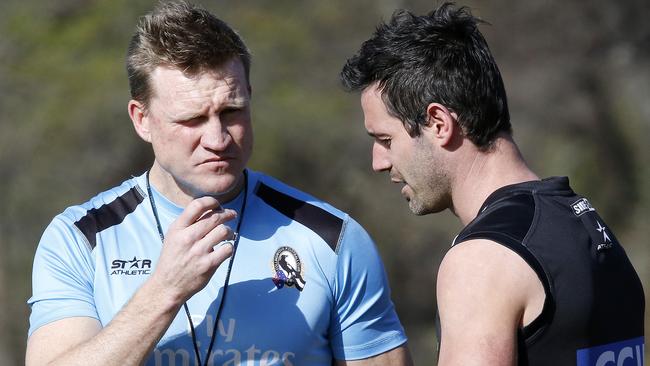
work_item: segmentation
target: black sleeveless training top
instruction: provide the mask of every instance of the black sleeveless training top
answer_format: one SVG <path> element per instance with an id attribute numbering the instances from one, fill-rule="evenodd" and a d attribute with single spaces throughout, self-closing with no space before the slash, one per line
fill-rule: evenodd
<path id="1" fill-rule="evenodd" d="M 573 193 L 567 177 L 555 177 L 537 181 L 528 182 L 503 187 L 491 194 L 481 208 L 477 217 L 463 229 L 454 241 L 453 246 L 472 239 L 487 239 L 508 247 L 522 257 L 536 273 L 544 286 L 546 297 L 542 312 L 532 323 L 518 331 L 518 365 L 576 365 L 580 366 L 643 365 L 644 349 L 644 295 L 641 283 L 625 252 L 609 228 L 586 199 Z"/>

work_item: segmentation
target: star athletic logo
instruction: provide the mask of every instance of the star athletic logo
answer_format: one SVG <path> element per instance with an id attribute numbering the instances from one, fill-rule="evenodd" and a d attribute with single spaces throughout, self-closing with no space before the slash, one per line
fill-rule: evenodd
<path id="1" fill-rule="evenodd" d="M 613 244 L 608 234 L 607 233 L 607 228 L 603 226 L 602 226 L 600 222 L 596 221 L 597 222 L 597 226 L 596 230 L 603 235 L 602 243 L 597 246 L 597 251 L 601 251 L 606 250 L 611 248 Z"/>
<path id="2" fill-rule="evenodd" d="M 111 266 L 111 275 L 149 275 L 151 271 L 151 259 L 138 259 L 134 255 L 133 259 L 129 260 L 116 259 L 112 261 Z"/>
<path id="3" fill-rule="evenodd" d="M 302 291 L 306 283 L 303 276 L 303 270 L 301 261 L 298 255 L 294 249 L 287 246 L 282 246 L 275 253 L 273 261 L 273 266 L 275 271 L 275 275 L 272 279 L 277 288 L 280 289 L 285 286 L 294 287 L 300 291 Z"/>

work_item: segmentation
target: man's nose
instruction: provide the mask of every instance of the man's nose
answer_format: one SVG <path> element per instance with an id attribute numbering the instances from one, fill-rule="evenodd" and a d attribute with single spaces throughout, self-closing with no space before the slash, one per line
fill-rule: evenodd
<path id="1" fill-rule="evenodd" d="M 372 150 L 372 169 L 377 172 L 385 171 L 390 170 L 391 166 L 390 160 L 388 159 L 388 155 L 385 147 L 378 143 L 374 142 Z"/>
<path id="2" fill-rule="evenodd" d="M 230 143 L 232 138 L 227 129 L 218 116 L 210 116 L 210 119 L 204 124 L 201 139 L 201 145 L 210 150 L 221 151 L 226 149 Z"/>

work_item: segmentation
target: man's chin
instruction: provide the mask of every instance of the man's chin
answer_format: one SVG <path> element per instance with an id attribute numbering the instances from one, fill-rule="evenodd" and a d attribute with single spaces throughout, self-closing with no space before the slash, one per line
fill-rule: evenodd
<path id="1" fill-rule="evenodd" d="M 236 176 L 228 174 L 229 175 L 222 176 L 215 180 L 210 182 L 204 182 L 208 183 L 203 186 L 205 195 L 208 195 L 218 197 L 234 198 L 239 192 L 243 186 L 243 182 L 241 177 Z"/>
<path id="2" fill-rule="evenodd" d="M 407 198 L 408 203 L 410 211 L 414 214 L 418 216 L 422 216 L 430 214 L 442 212 L 447 208 L 443 207 L 438 207 L 434 205 L 425 205 L 420 201 L 411 198 Z"/>
<path id="3" fill-rule="evenodd" d="M 418 216 L 422 216 L 427 214 L 430 213 L 426 211 L 421 208 L 423 207 L 415 206 L 409 203 L 409 208 L 412 213 Z"/>

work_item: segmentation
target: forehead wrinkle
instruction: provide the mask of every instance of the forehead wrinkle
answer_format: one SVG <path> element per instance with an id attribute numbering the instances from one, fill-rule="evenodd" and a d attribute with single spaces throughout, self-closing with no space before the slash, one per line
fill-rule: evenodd
<path id="1" fill-rule="evenodd" d="M 211 97 L 211 100 L 216 104 L 227 103 L 225 104 L 246 105 L 249 99 L 248 90 L 242 83 L 238 83 L 239 79 L 227 73 L 214 71 L 205 74 L 212 76 L 210 80 L 210 85 L 207 90 L 206 97 Z M 226 89 L 222 91 L 221 89 Z"/>
<path id="2" fill-rule="evenodd" d="M 198 114 L 206 113 L 214 106 L 232 105 L 239 106 L 246 106 L 249 100 L 248 89 L 243 87 L 236 77 L 230 76 L 224 77 L 226 73 L 208 72 L 189 77 L 179 72 L 172 77 L 156 79 L 160 93 L 158 93 L 159 105 L 160 111 L 168 117 L 177 118 L 191 117 Z M 179 109 L 175 114 L 173 109 Z M 202 78 L 208 74 L 209 78 Z"/>
<path id="3" fill-rule="evenodd" d="M 250 100 L 249 90 L 247 84 L 243 83 L 237 83 L 238 79 L 231 76 L 221 80 L 225 82 L 226 86 L 230 88 L 230 92 L 228 94 L 228 98 L 232 101 L 239 104 L 245 104 Z"/>

